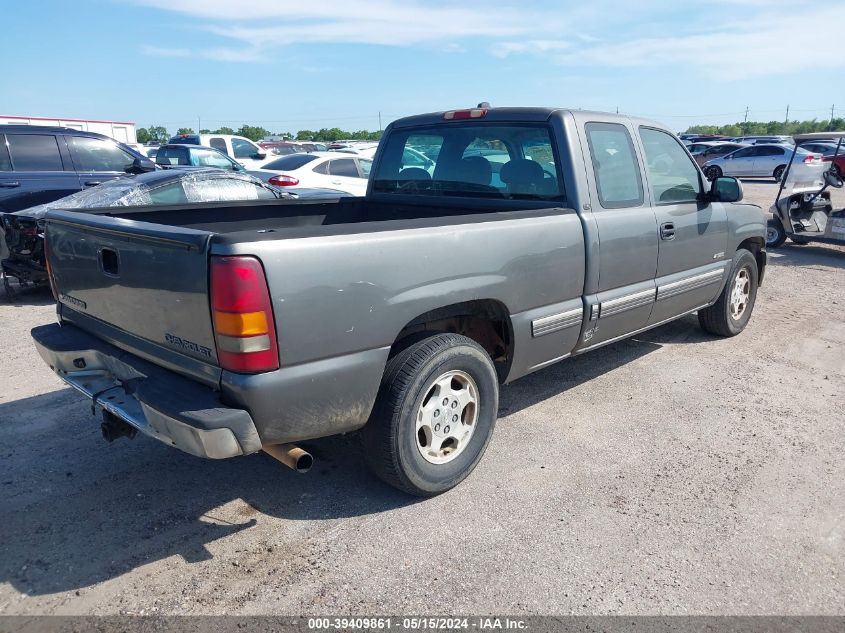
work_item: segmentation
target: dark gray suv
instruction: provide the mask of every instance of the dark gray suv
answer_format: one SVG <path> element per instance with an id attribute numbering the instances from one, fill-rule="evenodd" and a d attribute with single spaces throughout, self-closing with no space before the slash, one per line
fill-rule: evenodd
<path id="1" fill-rule="evenodd" d="M 131 173 L 138 173 L 155 170 L 155 164 L 128 147 L 104 135 L 61 127 L 17 125 L 0 125 L 0 212 L 11 212 L 52 201 L 111 179 Z"/>

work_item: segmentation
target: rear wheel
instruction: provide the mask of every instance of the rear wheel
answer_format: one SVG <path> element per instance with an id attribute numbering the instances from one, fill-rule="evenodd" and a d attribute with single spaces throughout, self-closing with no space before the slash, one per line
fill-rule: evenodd
<path id="1" fill-rule="evenodd" d="M 708 179 L 708 180 L 712 181 L 722 176 L 723 173 L 720 167 L 716 166 L 711 166 L 706 169 L 705 175 Z"/>
<path id="2" fill-rule="evenodd" d="M 787 237 L 781 221 L 777 218 L 772 218 L 767 222 L 766 241 L 766 246 L 770 248 L 776 248 L 784 244 Z"/>
<path id="3" fill-rule="evenodd" d="M 730 276 L 716 303 L 699 311 L 698 316 L 701 327 L 707 331 L 718 336 L 729 337 L 734 336 L 742 332 L 750 319 L 756 299 L 758 280 L 758 270 L 755 257 L 749 250 L 739 249 L 733 259 Z"/>
<path id="4" fill-rule="evenodd" d="M 374 473 L 388 483 L 408 493 L 419 496 L 432 496 L 450 489 L 462 481 L 478 464 L 488 444 L 496 421 L 498 404 L 498 381 L 494 365 L 488 353 L 471 339 L 457 334 L 439 334 L 417 341 L 389 360 L 375 407 L 363 433 L 367 461 Z"/>
<path id="5" fill-rule="evenodd" d="M 785 171 L 786 167 L 785 165 L 777 166 L 773 172 L 773 176 L 776 182 L 780 182 Z"/>

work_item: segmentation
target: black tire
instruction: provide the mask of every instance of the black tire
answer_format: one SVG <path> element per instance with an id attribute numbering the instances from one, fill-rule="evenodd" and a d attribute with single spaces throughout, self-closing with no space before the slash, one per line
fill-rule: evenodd
<path id="1" fill-rule="evenodd" d="M 780 182 L 784 173 L 786 169 L 786 165 L 778 165 L 773 172 L 773 176 L 776 182 Z"/>
<path id="2" fill-rule="evenodd" d="M 425 497 L 437 495 L 454 487 L 470 474 L 482 457 L 491 438 L 497 416 L 498 402 L 498 380 L 494 365 L 488 353 L 470 338 L 456 334 L 438 334 L 419 340 L 392 357 L 387 365 L 373 412 L 362 433 L 366 459 L 372 471 L 385 482 L 409 494 Z M 440 464 L 431 463 L 423 457 L 416 422 L 418 413 L 438 377 L 450 371 L 460 371 L 470 376 L 477 387 L 478 405 L 475 427 L 465 447 L 450 461 Z"/>
<path id="3" fill-rule="evenodd" d="M 714 165 L 707 168 L 705 175 L 709 181 L 712 181 L 719 177 L 723 176 L 723 173 L 720 167 Z"/>
<path id="4" fill-rule="evenodd" d="M 769 248 L 776 248 L 784 244 L 787 237 L 781 221 L 777 217 L 767 220 L 766 246 Z"/>
<path id="5" fill-rule="evenodd" d="M 729 277 L 716 303 L 698 312 L 699 323 L 704 330 L 712 334 L 724 337 L 730 337 L 735 336 L 744 330 L 751 316 L 756 300 L 758 281 L 758 271 L 756 259 L 750 251 L 743 249 L 739 249 L 734 256 Z M 746 273 L 748 286 L 748 297 L 742 312 L 736 318 L 732 312 L 732 301 L 733 291 L 742 270 Z"/>
<path id="6" fill-rule="evenodd" d="M 799 237 L 792 235 L 794 236 L 790 236 L 790 241 L 791 241 L 793 245 L 801 246 L 809 244 L 810 242 L 804 238 Z"/>

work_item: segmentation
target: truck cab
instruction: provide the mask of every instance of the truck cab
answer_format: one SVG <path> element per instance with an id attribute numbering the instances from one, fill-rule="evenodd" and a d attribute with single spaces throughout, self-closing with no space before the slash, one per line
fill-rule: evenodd
<path id="1" fill-rule="evenodd" d="M 247 169 L 258 169 L 267 159 L 267 151 L 254 142 L 242 136 L 221 134 L 181 134 L 172 137 L 167 144 L 181 144 L 200 145 L 213 148 L 233 159 Z"/>

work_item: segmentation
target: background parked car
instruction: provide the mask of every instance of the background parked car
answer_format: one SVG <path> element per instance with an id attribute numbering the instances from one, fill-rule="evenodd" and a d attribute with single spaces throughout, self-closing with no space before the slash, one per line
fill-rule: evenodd
<path id="1" fill-rule="evenodd" d="M 808 151 L 821 154 L 824 156 L 831 156 L 837 151 L 837 143 L 828 141 L 806 141 L 799 143 L 799 147 Z M 839 152 L 845 151 L 845 144 L 843 147 Z"/>
<path id="2" fill-rule="evenodd" d="M 5 244 L 9 254 L 0 263 L 5 274 L 4 281 L 8 298 L 14 294 L 6 278 L 10 277 L 37 283 L 46 281 L 42 233 L 38 223 L 50 209 L 83 209 L 127 206 L 172 205 L 205 202 L 248 200 L 270 200 L 297 196 L 268 185 L 249 175 L 216 169 L 174 170 L 168 169 L 145 173 L 137 176 L 115 179 L 51 202 L 15 212 L 2 215 Z M 321 197 L 331 197 L 335 192 L 322 192 Z"/>
<path id="3" fill-rule="evenodd" d="M 235 160 L 248 169 L 258 168 L 267 158 L 267 152 L 257 144 L 247 138 L 235 135 L 213 134 L 183 134 L 174 136 L 169 140 L 167 144 L 186 144 L 199 145 L 214 148 Z"/>
<path id="4" fill-rule="evenodd" d="M 146 157 L 104 135 L 62 127 L 13 125 L 0 125 L 0 212 L 11 212 L 55 200 L 99 184 L 107 180 L 124 176 L 128 173 L 139 173 L 156 170 L 155 165 Z"/>
<path id="5" fill-rule="evenodd" d="M 285 156 L 269 161 L 256 170 L 250 170 L 250 173 L 273 185 L 291 189 L 302 187 L 322 187 L 340 190 L 356 196 L 362 196 L 366 193 L 367 182 L 372 164 L 370 159 L 331 151 L 306 154 L 302 153 Z"/>
<path id="6" fill-rule="evenodd" d="M 774 178 L 777 182 L 781 179 L 794 148 L 787 146 L 779 145 L 755 145 L 743 148 L 721 157 L 709 160 L 703 166 L 703 170 L 708 179 L 712 180 L 723 175 L 741 177 Z M 794 167 L 800 168 L 802 164 L 806 166 L 821 166 L 821 156 L 798 147 Z"/>
<path id="7" fill-rule="evenodd" d="M 714 143 L 698 152 L 692 154 L 696 162 L 699 166 L 703 166 L 707 162 L 715 158 L 729 154 L 737 150 L 747 146 L 743 144 L 718 142 L 720 143 Z"/>
<path id="8" fill-rule="evenodd" d="M 160 147 L 156 155 L 156 164 L 165 168 L 183 168 L 210 167 L 235 172 L 245 172 L 246 170 L 241 164 L 219 151 L 215 149 L 198 145 L 168 144 Z"/>

